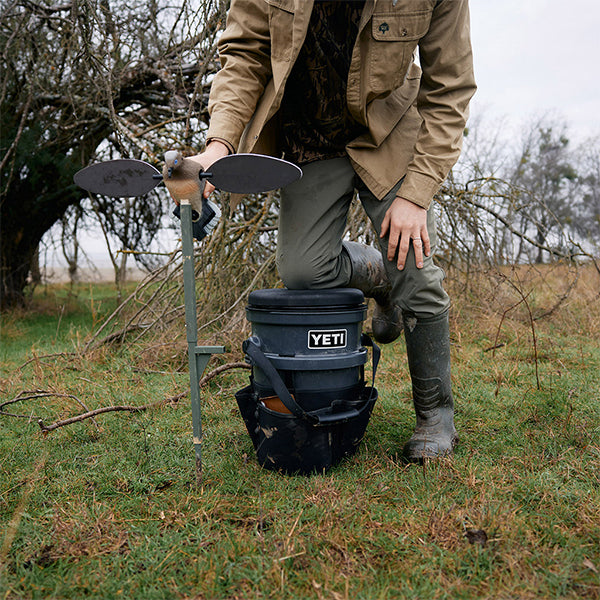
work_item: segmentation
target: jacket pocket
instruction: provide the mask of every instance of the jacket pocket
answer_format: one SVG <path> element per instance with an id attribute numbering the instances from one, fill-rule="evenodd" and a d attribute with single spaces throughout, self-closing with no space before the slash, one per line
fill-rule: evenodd
<path id="1" fill-rule="evenodd" d="M 271 53 L 274 58 L 286 60 L 290 60 L 292 47 L 292 38 L 294 14 L 294 0 L 264 0 L 269 6 L 269 27 L 271 39 Z"/>
<path id="2" fill-rule="evenodd" d="M 432 13 L 430 9 L 421 11 L 382 13 L 374 14 L 372 18 L 371 31 L 370 72 L 370 81 L 371 91 L 376 94 L 387 93 L 399 87 L 404 81 L 408 70 L 413 60 L 413 55 L 419 41 L 428 31 Z"/>

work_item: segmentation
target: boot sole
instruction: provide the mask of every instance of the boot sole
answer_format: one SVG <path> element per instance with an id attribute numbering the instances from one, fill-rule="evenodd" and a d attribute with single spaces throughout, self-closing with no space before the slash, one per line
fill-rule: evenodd
<path id="1" fill-rule="evenodd" d="M 407 450 L 409 443 L 403 448 L 402 457 L 405 463 L 421 464 L 426 460 L 433 460 L 446 457 L 453 455 L 454 450 L 460 441 L 458 435 L 456 435 L 452 438 L 451 445 L 451 449 L 436 453 L 432 452 L 424 452 L 418 453 Z"/>

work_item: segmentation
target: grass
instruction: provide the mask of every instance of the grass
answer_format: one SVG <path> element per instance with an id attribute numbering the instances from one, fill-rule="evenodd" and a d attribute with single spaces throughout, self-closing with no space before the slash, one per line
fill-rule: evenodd
<path id="1" fill-rule="evenodd" d="M 246 383 L 247 372 L 229 371 L 203 389 L 203 488 L 195 488 L 190 412 L 186 399 L 141 413 L 111 413 L 43 435 L 35 420 L 0 417 L 0 592 L 3 598 L 162 598 L 193 599 L 312 598 L 352 599 L 425 598 L 600 598 L 600 309 L 594 292 L 599 284 L 591 274 L 566 304 L 532 328 L 523 305 L 503 316 L 514 300 L 494 292 L 494 300 L 461 296 L 454 308 L 452 326 L 455 398 L 461 442 L 454 457 L 420 466 L 403 464 L 398 454 L 412 430 L 413 418 L 403 340 L 384 348 L 377 384 L 380 396 L 359 454 L 324 476 L 287 477 L 259 468 L 232 396 Z M 110 288 L 80 288 L 72 298 L 60 287 L 34 299 L 33 311 L 3 315 L 1 400 L 13 398 L 22 390 L 44 389 L 75 396 L 91 409 L 114 404 L 146 404 L 187 390 L 187 375 L 173 370 L 181 361 L 184 343 L 163 352 L 147 346 L 99 350 L 86 357 L 76 354 L 77 344 L 112 306 Z M 83 411 L 72 398 L 54 396 L 29 400 L 6 407 L 6 411 L 42 417 L 46 423 Z M 212 359 L 211 365 L 242 358 L 237 339 L 225 357 Z M 547 304 L 542 286 L 529 299 L 534 310 Z M 478 530 L 485 532 L 486 544 L 478 543 Z"/>

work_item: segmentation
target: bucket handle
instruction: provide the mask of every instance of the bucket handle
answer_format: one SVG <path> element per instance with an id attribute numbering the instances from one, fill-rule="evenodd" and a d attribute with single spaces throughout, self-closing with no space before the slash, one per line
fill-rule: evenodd
<path id="1" fill-rule="evenodd" d="M 260 348 L 260 338 L 253 336 L 243 342 L 243 350 L 250 358 L 265 374 L 269 380 L 274 390 L 286 408 L 295 416 L 320 424 L 324 424 L 348 420 L 361 414 L 370 403 L 365 402 L 363 407 L 333 414 L 320 414 L 308 413 L 300 407 L 292 396 L 275 368 Z M 364 333 L 361 338 L 361 344 L 373 347 L 373 384 L 380 355 L 380 348 Z"/>
<path id="2" fill-rule="evenodd" d="M 372 349 L 373 378 L 372 383 L 372 387 L 375 387 L 375 380 L 377 369 L 379 362 L 381 354 L 381 350 L 379 346 L 372 340 L 368 334 L 362 332 L 361 337 L 361 344 L 364 346 L 371 347 Z"/>

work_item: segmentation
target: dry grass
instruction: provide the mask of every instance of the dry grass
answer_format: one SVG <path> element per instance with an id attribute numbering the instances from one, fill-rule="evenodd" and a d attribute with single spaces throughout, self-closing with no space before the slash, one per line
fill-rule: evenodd
<path id="1" fill-rule="evenodd" d="M 97 428 L 89 421 L 42 436 L 35 422 L 0 416 L 0 523 L 17 523 L 13 538 L 7 541 L 0 587 L 4 598 L 179 598 L 184 599 L 283 598 L 600 598 L 600 539 L 600 412 L 597 404 L 600 375 L 598 275 L 582 267 L 575 285 L 557 310 L 540 318 L 570 286 L 574 272 L 556 266 L 485 274 L 455 297 L 452 324 L 454 383 L 461 443 L 454 457 L 422 466 L 404 465 L 398 455 L 413 426 L 410 389 L 402 342 L 385 348 L 378 376 L 379 399 L 359 455 L 325 476 L 285 477 L 259 469 L 232 396 L 247 380 L 246 372 L 226 372 L 203 391 L 204 453 L 204 488 L 194 488 L 190 411 L 182 401 L 142 414 L 102 415 Z M 88 354 L 78 354 L 73 339 L 84 340 L 88 330 L 82 324 L 85 307 L 63 312 L 54 298 L 50 316 L 12 315 L 3 344 L 2 398 L 14 398 L 21 389 L 47 388 L 76 397 L 92 408 L 120 402 L 143 404 L 187 390 L 182 339 L 161 333 L 122 347 L 102 346 Z M 11 405 L 11 411 L 53 419 L 81 411 L 72 398 L 55 396 Z M 239 329 L 227 341 L 229 354 L 217 360 L 240 360 L 245 330 Z M 525 296 L 529 305 L 508 309 Z M 538 348 L 532 346 L 532 313 Z"/>

